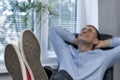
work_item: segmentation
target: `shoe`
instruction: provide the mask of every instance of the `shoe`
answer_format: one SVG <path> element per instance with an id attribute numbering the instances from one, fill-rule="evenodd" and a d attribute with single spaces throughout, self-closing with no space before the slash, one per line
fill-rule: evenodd
<path id="1" fill-rule="evenodd" d="M 26 69 L 23 61 L 19 51 L 17 47 L 16 46 L 12 44 L 8 44 L 5 49 L 4 59 L 5 61 L 5 65 L 7 69 L 11 76 L 12 76 L 13 80 L 27 80 Z"/>
<path id="2" fill-rule="evenodd" d="M 36 37 L 32 31 L 28 30 L 24 30 L 21 32 L 20 39 L 20 49 L 23 60 L 30 74 L 32 80 L 48 80 L 48 78 L 46 72 L 45 72 L 43 67 L 42 66 L 41 62 L 40 61 L 40 46 L 38 41 Z"/>

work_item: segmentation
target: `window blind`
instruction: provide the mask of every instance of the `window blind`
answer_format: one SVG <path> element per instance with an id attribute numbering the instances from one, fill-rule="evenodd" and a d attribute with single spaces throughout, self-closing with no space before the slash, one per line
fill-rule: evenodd
<path id="1" fill-rule="evenodd" d="M 56 15 L 50 16 L 49 21 L 49 27 L 56 26 L 61 26 L 61 27 L 66 29 L 72 33 L 75 33 L 76 31 L 76 23 L 77 15 L 76 17 L 77 13 L 77 9 L 76 11 L 77 7 L 77 0 L 49 0 L 49 3 L 53 10 L 54 10 L 54 14 Z M 48 45 L 48 50 L 53 50 L 51 45 L 49 40 Z"/>

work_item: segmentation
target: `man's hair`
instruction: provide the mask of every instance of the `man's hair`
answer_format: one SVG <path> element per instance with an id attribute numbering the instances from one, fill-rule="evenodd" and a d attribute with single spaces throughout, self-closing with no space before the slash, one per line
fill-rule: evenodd
<path id="1" fill-rule="evenodd" d="M 85 25 L 91 27 L 93 27 L 96 31 L 98 40 L 99 38 L 100 40 L 100 34 L 98 30 L 97 30 L 95 26 L 91 25 Z"/>

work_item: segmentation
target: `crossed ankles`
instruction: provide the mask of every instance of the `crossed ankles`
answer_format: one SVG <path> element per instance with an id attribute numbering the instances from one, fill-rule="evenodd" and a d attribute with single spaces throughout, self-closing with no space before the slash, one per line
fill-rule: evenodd
<path id="1" fill-rule="evenodd" d="M 4 57 L 5 61 L 5 64 L 8 71 L 11 75 L 13 79 L 14 80 L 48 80 L 47 74 L 45 72 L 40 61 L 40 46 L 38 41 L 36 37 L 32 31 L 28 30 L 24 30 L 24 32 L 23 30 L 20 36 L 20 52 L 17 47 L 12 44 L 8 44 L 5 49 L 5 57 L 4 55 L 5 59 Z"/>

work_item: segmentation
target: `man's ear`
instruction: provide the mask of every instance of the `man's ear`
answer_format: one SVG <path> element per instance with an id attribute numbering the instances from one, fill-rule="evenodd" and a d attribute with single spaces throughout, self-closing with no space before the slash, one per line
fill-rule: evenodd
<path id="1" fill-rule="evenodd" d="M 93 43 L 95 45 L 97 45 L 99 43 L 99 39 L 95 39 Z"/>

